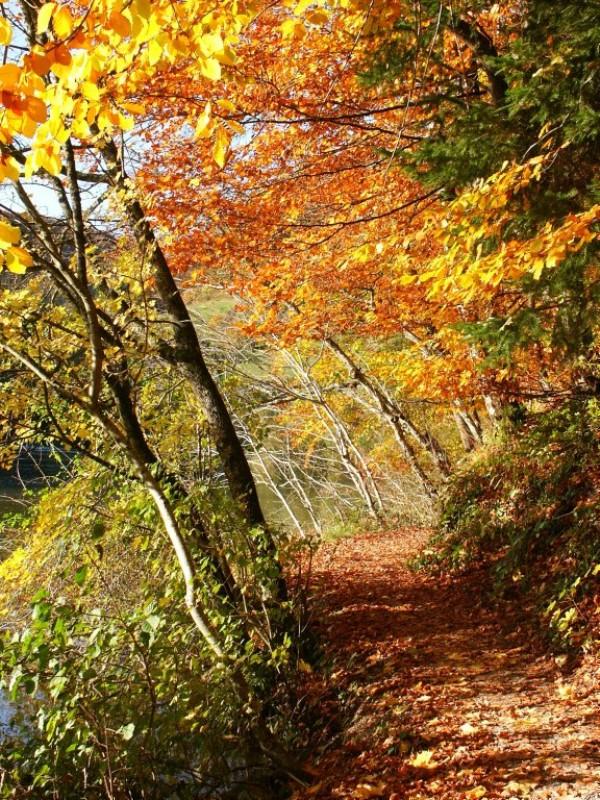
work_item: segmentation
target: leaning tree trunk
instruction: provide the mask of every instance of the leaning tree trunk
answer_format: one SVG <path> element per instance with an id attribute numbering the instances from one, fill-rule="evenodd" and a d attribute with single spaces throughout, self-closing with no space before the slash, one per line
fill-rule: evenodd
<path id="1" fill-rule="evenodd" d="M 447 477 L 450 473 L 450 466 L 447 454 L 441 445 L 432 435 L 421 433 L 402 411 L 398 405 L 388 394 L 373 383 L 348 354 L 334 339 L 329 337 L 324 340 L 326 344 L 344 364 L 357 384 L 363 387 L 376 403 L 382 416 L 391 426 L 396 439 L 405 458 L 421 482 L 426 493 L 433 500 L 437 495 L 437 489 L 419 462 L 414 449 L 410 443 L 409 437 L 413 438 L 425 451 L 443 476 Z"/>
<path id="2" fill-rule="evenodd" d="M 319 412 L 324 424 L 329 432 L 334 445 L 348 474 L 365 505 L 370 516 L 380 522 L 383 518 L 383 502 L 374 477 L 366 460 L 354 442 L 345 424 L 326 399 L 320 386 L 303 365 L 298 357 L 286 352 L 287 362 L 294 370 L 312 399 Z"/>
<path id="3" fill-rule="evenodd" d="M 383 502 L 373 474 L 366 460 L 354 442 L 348 430 L 342 421 L 328 403 L 323 399 L 322 404 L 323 412 L 329 419 L 333 428 L 332 434 L 341 457 L 346 464 L 348 470 L 354 478 L 354 472 L 358 476 L 359 484 L 358 489 L 365 499 L 371 514 L 380 521 L 383 517 Z"/>
<path id="4" fill-rule="evenodd" d="M 453 416 L 461 441 L 466 452 L 470 452 L 474 450 L 482 444 L 482 433 L 480 421 L 463 408 L 460 402 L 455 402 L 455 407 L 452 412 Z"/>
<path id="5" fill-rule="evenodd" d="M 141 205 L 131 190 L 116 145 L 109 140 L 102 148 L 112 186 L 118 193 L 138 245 L 151 265 L 156 290 L 172 323 L 175 341 L 174 352 L 170 354 L 172 360 L 185 374 L 191 386 L 199 399 L 205 414 L 209 433 L 219 455 L 232 495 L 249 526 L 264 528 L 269 550 L 275 550 L 274 545 L 266 529 L 265 521 L 259 500 L 255 481 L 246 456 L 223 398 L 206 364 L 197 333 L 186 305 L 174 279 L 165 256 Z"/>
<path id="6" fill-rule="evenodd" d="M 277 482 L 273 479 L 270 469 L 263 456 L 258 445 L 255 442 L 246 426 L 241 423 L 243 425 L 245 434 L 250 448 L 264 476 L 265 485 L 269 488 L 278 499 L 288 515 L 300 536 L 304 537 L 304 530 L 299 520 Z"/>

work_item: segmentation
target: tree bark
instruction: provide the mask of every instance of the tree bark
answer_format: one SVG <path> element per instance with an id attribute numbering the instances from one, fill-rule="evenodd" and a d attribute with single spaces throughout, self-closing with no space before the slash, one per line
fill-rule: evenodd
<path id="1" fill-rule="evenodd" d="M 470 413 L 464 410 L 458 401 L 452 413 L 461 441 L 466 452 L 471 452 L 482 444 L 482 434 L 481 427 L 478 420 L 473 417 Z"/>
<path id="2" fill-rule="evenodd" d="M 266 527 L 253 476 L 246 456 L 223 398 L 206 364 L 198 336 L 184 301 L 170 270 L 165 256 L 148 221 L 140 203 L 132 192 L 125 175 L 118 150 L 114 142 L 110 141 L 101 147 L 111 182 L 118 193 L 138 245 L 151 264 L 157 292 L 173 325 L 178 363 L 198 397 L 205 413 L 209 432 L 219 455 L 232 494 L 250 527 Z"/>
<path id="3" fill-rule="evenodd" d="M 493 106 L 500 106 L 504 102 L 508 89 L 508 85 L 503 75 L 490 63 L 490 59 L 498 58 L 498 52 L 491 39 L 484 31 L 475 27 L 467 21 L 461 18 L 455 20 L 451 18 L 447 27 L 459 38 L 472 49 L 473 53 L 477 56 L 481 66 L 487 76 L 490 83 L 490 90 Z"/>
<path id="4" fill-rule="evenodd" d="M 449 459 L 444 449 L 437 440 L 430 434 L 424 434 L 418 430 L 402 411 L 394 400 L 382 389 L 374 384 L 340 345 L 333 339 L 329 337 L 324 340 L 326 344 L 345 365 L 356 383 L 363 387 L 376 403 L 382 415 L 391 426 L 400 447 L 407 461 L 421 481 L 428 496 L 433 499 L 437 496 L 437 491 L 433 483 L 420 465 L 413 448 L 408 440 L 408 436 L 414 439 L 425 451 L 443 476 L 447 477 L 450 473 Z"/>
<path id="5" fill-rule="evenodd" d="M 296 373 L 318 409 L 341 459 L 358 493 L 364 502 L 371 517 L 380 522 L 383 517 L 383 502 L 374 477 L 366 460 L 354 442 L 351 435 L 343 421 L 327 401 L 318 382 L 312 377 L 299 358 L 294 356 L 290 353 L 286 353 L 288 363 Z"/>

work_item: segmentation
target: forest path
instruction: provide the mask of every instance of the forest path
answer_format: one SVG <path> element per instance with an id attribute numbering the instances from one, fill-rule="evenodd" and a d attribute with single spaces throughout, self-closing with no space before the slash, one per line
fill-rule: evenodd
<path id="1" fill-rule="evenodd" d="M 294 800 L 336 800 L 352 798 L 479 800 L 497 798 L 586 798 L 600 800 L 600 707 L 597 674 L 562 675 L 557 660 L 547 654 L 533 636 L 516 603 L 503 602 L 492 608 L 482 598 L 482 574 L 452 580 L 410 572 L 406 562 L 427 541 L 427 532 L 407 529 L 395 532 L 370 534 L 323 545 L 314 562 L 315 616 L 326 647 L 325 659 L 333 665 L 327 677 L 307 676 L 307 701 L 312 709 L 316 730 L 322 729 L 321 746 L 316 748 L 311 764 L 318 773 L 315 785 L 295 793 Z"/>

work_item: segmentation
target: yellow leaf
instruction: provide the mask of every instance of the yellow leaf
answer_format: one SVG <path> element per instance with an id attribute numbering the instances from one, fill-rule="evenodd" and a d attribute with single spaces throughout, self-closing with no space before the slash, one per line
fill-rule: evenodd
<path id="1" fill-rule="evenodd" d="M 49 123 L 49 131 L 55 140 L 61 144 L 66 142 L 69 136 L 69 132 L 65 126 L 63 116 L 55 116 Z"/>
<path id="2" fill-rule="evenodd" d="M 535 280 L 539 279 L 543 270 L 545 266 L 545 260 L 542 256 L 535 259 L 535 260 L 531 269 L 532 274 Z"/>
<path id="3" fill-rule="evenodd" d="M 203 55 L 208 57 L 223 51 L 224 43 L 219 31 L 215 33 L 207 33 L 202 36 L 200 40 L 200 49 Z"/>
<path id="4" fill-rule="evenodd" d="M 144 21 L 140 15 L 140 14 L 135 11 L 133 4 L 132 5 L 123 10 L 123 14 L 130 23 L 131 27 L 130 35 L 136 40 L 143 34 L 144 28 Z"/>
<path id="5" fill-rule="evenodd" d="M 484 797 L 487 793 L 487 788 L 481 785 L 478 785 L 465 793 L 465 800 L 479 800 Z"/>
<path id="6" fill-rule="evenodd" d="M 85 81 L 81 86 L 81 94 L 88 100 L 92 102 L 98 102 L 100 98 L 100 94 L 97 85 L 89 81 Z"/>
<path id="7" fill-rule="evenodd" d="M 203 75 L 210 80 L 215 81 L 219 80 L 221 76 L 221 66 L 219 62 L 216 58 L 205 58 L 200 60 L 200 70 Z"/>
<path id="8" fill-rule="evenodd" d="M 73 18 L 69 7 L 63 5 L 53 15 L 52 20 L 55 33 L 61 39 L 66 39 L 71 35 L 73 28 Z"/>
<path id="9" fill-rule="evenodd" d="M 135 124 L 133 117 L 118 113 L 118 126 L 122 131 L 127 132 L 132 130 Z"/>
<path id="10" fill-rule="evenodd" d="M 227 159 L 229 144 L 229 137 L 222 127 L 217 130 L 217 131 L 213 148 L 213 157 L 217 164 L 222 168 L 224 167 Z"/>
<path id="11" fill-rule="evenodd" d="M 152 39 L 148 44 L 148 63 L 152 66 L 158 63 L 162 57 L 162 49 L 160 45 L 156 40 L 157 39 Z"/>
<path id="12" fill-rule="evenodd" d="M 430 769 L 434 768 L 438 765 L 433 759 L 433 752 L 429 750 L 424 750 L 414 755 L 408 762 L 411 766 Z"/>
<path id="13" fill-rule="evenodd" d="M 33 262 L 33 260 L 30 254 L 22 248 L 18 247 L 12 247 L 6 254 L 6 265 L 9 270 L 10 271 L 17 274 L 24 274 L 27 268 L 31 266 Z"/>
<path id="14" fill-rule="evenodd" d="M 238 58 L 233 50 L 226 44 L 221 51 L 215 53 L 214 58 L 221 64 L 228 66 L 234 66 L 238 62 Z"/>
<path id="15" fill-rule="evenodd" d="M 37 24 L 36 31 L 38 35 L 44 34 L 48 29 L 53 13 L 58 5 L 54 2 L 50 2 L 43 5 L 38 12 Z"/>
<path id="16" fill-rule="evenodd" d="M 144 20 L 148 20 L 150 16 L 151 12 L 151 7 L 150 0 L 134 0 L 130 8 L 135 10 L 136 14 Z"/>
<path id="17" fill-rule="evenodd" d="M 110 109 L 105 109 L 98 112 L 95 120 L 99 130 L 101 131 L 105 131 L 112 128 L 118 121 L 118 119 L 114 113 Z"/>
<path id="18" fill-rule="evenodd" d="M 299 31 L 304 32 L 304 27 L 302 23 L 298 20 L 291 18 L 286 20 L 280 25 L 280 29 L 284 38 L 288 39 L 290 38 L 294 38 Z"/>
<path id="19" fill-rule="evenodd" d="M 401 276 L 397 279 L 397 285 L 404 286 L 410 285 L 416 283 L 418 279 L 417 275 L 406 274 Z"/>
<path id="20" fill-rule="evenodd" d="M 20 239 L 20 229 L 17 227 L 5 222 L 0 221 L 0 248 L 7 249 L 10 245 L 14 245 L 18 243 Z"/>
<path id="21" fill-rule="evenodd" d="M 91 135 L 91 131 L 86 121 L 83 119 L 76 118 L 78 119 L 74 119 L 71 125 L 71 130 L 74 136 L 82 140 L 88 139 Z"/>
<path id="22" fill-rule="evenodd" d="M 15 159 L 10 157 L 5 160 L 0 161 L 0 179 L 18 180 L 19 175 L 19 166 Z"/>
<path id="23" fill-rule="evenodd" d="M 552 247 L 548 253 L 546 262 L 546 266 L 550 268 L 556 267 L 565 257 L 565 246 L 559 246 L 557 247 Z"/>
<path id="24" fill-rule="evenodd" d="M 134 115 L 143 113 L 145 111 L 145 107 L 142 103 L 129 102 L 125 102 L 121 105 L 125 110 Z"/>
<path id="25" fill-rule="evenodd" d="M 50 174 L 55 176 L 59 174 L 61 170 L 61 161 L 59 153 L 59 148 L 52 143 L 41 146 L 34 150 L 31 164 L 32 170 L 44 169 Z"/>
<path id="26" fill-rule="evenodd" d="M 0 45 L 6 45 L 10 43 L 12 35 L 11 24 L 5 19 L 0 17 Z"/>
<path id="27" fill-rule="evenodd" d="M 237 109 L 234 103 L 227 99 L 218 99 L 216 102 L 218 106 L 226 112 L 235 113 Z"/>
<path id="28" fill-rule="evenodd" d="M 227 120 L 226 124 L 227 124 L 228 128 L 232 130 L 235 133 L 240 134 L 244 134 L 246 130 L 243 125 L 234 120 Z"/>
<path id="29" fill-rule="evenodd" d="M 195 129 L 195 136 L 198 138 L 202 138 L 208 135 L 211 118 L 211 104 L 209 100 L 202 113 L 199 115 Z"/>
<path id="30" fill-rule="evenodd" d="M 26 271 L 26 267 L 16 260 L 7 258 L 5 263 L 7 268 L 12 272 L 16 274 L 24 274 Z"/>
<path id="31" fill-rule="evenodd" d="M 296 5 L 294 9 L 294 14 L 301 15 L 305 12 L 307 8 L 313 4 L 315 0 L 300 0 Z"/>

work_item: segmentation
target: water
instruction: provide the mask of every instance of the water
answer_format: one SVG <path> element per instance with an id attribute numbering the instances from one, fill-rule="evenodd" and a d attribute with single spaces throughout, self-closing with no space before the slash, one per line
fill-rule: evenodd
<path id="1" fill-rule="evenodd" d="M 3 729 L 10 726 L 10 724 L 14 711 L 14 709 L 8 700 L 3 695 L 0 691 L 0 738 L 2 737 Z"/>
<path id="2" fill-rule="evenodd" d="M 9 470 L 0 470 L 0 495 L 19 497 L 25 486 L 29 489 L 39 489 L 44 487 L 68 465 L 73 458 L 66 453 L 56 448 L 40 445 L 22 445 L 20 451 Z"/>
<path id="3" fill-rule="evenodd" d="M 34 489 L 40 489 L 47 485 L 49 479 L 60 472 L 62 465 L 55 450 L 40 447 L 32 448 L 23 447 L 19 456 L 10 470 L 0 470 L 0 561 L 7 555 L 7 550 L 10 546 L 3 535 L 2 515 L 22 511 L 24 507 L 22 499 L 25 486 Z M 14 707 L 0 691 L 0 739 L 4 730 L 9 726 L 14 713 Z M 2 620 L 0 620 L 0 630 L 2 630 Z"/>

